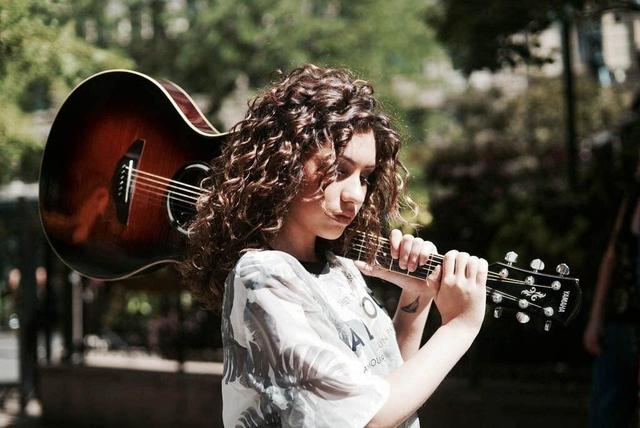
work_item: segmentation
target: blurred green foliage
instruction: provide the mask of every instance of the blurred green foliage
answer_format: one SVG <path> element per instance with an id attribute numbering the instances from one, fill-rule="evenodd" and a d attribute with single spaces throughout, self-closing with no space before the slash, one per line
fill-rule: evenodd
<path id="1" fill-rule="evenodd" d="M 44 110 L 58 107 L 74 85 L 87 76 L 105 68 L 129 67 L 134 64 L 121 54 L 96 47 L 76 35 L 73 26 L 68 17 L 68 6 L 54 2 L 34 0 L 0 0 L 0 99 L 0 166 L 0 184 L 5 183 L 16 177 L 30 182 L 37 179 L 40 155 L 44 144 L 42 128 L 49 126 Z"/>
<path id="2" fill-rule="evenodd" d="M 486 91 L 471 89 L 451 91 L 449 60 L 465 71 L 486 67 L 494 70 L 523 58 L 534 69 L 536 62 L 517 40 L 506 37 L 524 29 L 535 33 L 551 22 L 557 2 L 464 1 L 306 0 L 186 0 L 177 3 L 164 0 L 79 0 L 71 2 L 48 0 L 0 0 L 0 155 L 0 185 L 16 178 L 34 182 L 50 120 L 73 87 L 92 74 L 107 68 L 130 68 L 178 83 L 189 93 L 206 96 L 207 114 L 215 124 L 221 104 L 244 78 L 252 94 L 275 78 L 274 69 L 288 70 L 304 62 L 349 68 L 372 83 L 407 140 L 401 155 L 412 174 L 411 193 L 422 208 L 417 221 L 427 227 L 420 234 L 437 243 L 441 252 L 454 247 L 473 252 L 494 261 L 511 249 L 519 250 L 523 259 L 546 257 L 550 266 L 567 260 L 588 284 L 594 272 L 624 178 L 611 169 L 618 166 L 592 157 L 587 144 L 582 154 L 580 191 L 572 194 L 566 186 L 562 89 L 559 78 L 530 77 L 526 90 L 514 95 L 496 88 Z M 586 77 L 577 82 L 577 126 L 580 139 L 585 140 L 599 132 L 616 127 L 629 101 L 624 87 L 602 88 Z M 111 314 L 125 313 L 120 329 L 125 332 L 127 318 L 141 325 L 138 341 L 145 331 L 139 319 L 160 311 L 159 298 L 121 292 Z M 419 100 L 425 90 L 433 91 L 443 102 L 432 108 Z M 427 73 L 432 64 L 445 64 L 443 73 Z M 408 84 L 409 91 L 397 92 L 398 83 Z M 9 230 L 0 221 L 0 238 Z M 576 10 L 585 3 L 577 0 L 571 3 Z"/>
<path id="3" fill-rule="evenodd" d="M 218 0 L 188 0 L 180 7 L 164 0 L 130 0 L 126 1 L 80 0 L 72 2 L 47 0 L 0 0 L 0 95 L 3 100 L 0 113 L 0 184 L 15 178 L 31 181 L 36 178 L 38 161 L 51 116 L 75 85 L 95 72 L 110 68 L 133 68 L 156 77 L 168 78 L 183 86 L 188 92 L 206 95 L 209 115 L 217 122 L 215 115 L 224 99 L 234 90 L 238 77 L 246 77 L 252 91 L 275 79 L 275 69 L 287 70 L 303 62 L 347 67 L 373 81 L 381 94 L 393 106 L 389 81 L 394 75 L 418 76 L 426 58 L 442 55 L 432 33 L 422 21 L 422 16 L 430 6 L 428 2 L 409 0 L 397 4 L 380 0 L 367 0 L 362 2 L 305 0 L 252 1 Z"/>
<path id="4" fill-rule="evenodd" d="M 389 83 L 392 76 L 401 75 L 417 76 L 421 71 L 424 59 L 442 54 L 433 33 L 422 21 L 422 16 L 431 7 L 429 2 L 410 0 L 396 3 L 379 0 L 351 1 L 291 0 L 266 1 L 262 0 L 187 0 L 182 8 L 169 7 L 169 2 L 158 0 L 133 0 L 122 2 L 119 11 L 108 14 L 108 1 L 82 0 L 74 10 L 77 33 L 85 37 L 93 37 L 99 46 L 121 49 L 134 59 L 137 69 L 154 76 L 168 78 L 180 84 L 190 93 L 206 94 L 208 98 L 208 115 L 214 115 L 224 99 L 234 88 L 239 77 L 246 76 L 250 88 L 254 90 L 273 81 L 277 69 L 288 70 L 301 63 L 312 62 L 320 65 L 345 66 L 373 81 L 383 95 L 390 96 Z"/>

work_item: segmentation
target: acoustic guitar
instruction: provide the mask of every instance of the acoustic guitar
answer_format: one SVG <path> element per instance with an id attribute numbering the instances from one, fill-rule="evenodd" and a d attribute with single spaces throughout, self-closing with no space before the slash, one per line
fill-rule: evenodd
<path id="1" fill-rule="evenodd" d="M 228 134 L 220 132 L 213 127 L 185 91 L 173 82 L 154 79 L 141 73 L 127 70 L 109 70 L 89 77 L 75 88 L 64 102 L 53 123 L 43 154 L 40 175 L 40 215 L 45 234 L 55 253 L 71 268 L 88 277 L 106 280 L 123 279 L 167 263 L 180 261 L 184 256 L 186 240 L 185 226 L 195 213 L 195 202 L 204 191 L 200 183 L 211 173 L 208 162 L 219 154 Z M 499 316 L 503 308 L 516 310 L 518 322 L 527 322 L 531 315 L 544 318 L 547 331 L 553 319 L 564 325 L 576 315 L 582 297 L 577 278 L 568 278 L 569 268 L 563 264 L 557 266 L 556 275 L 542 274 L 543 264 L 539 259 L 531 263 L 531 270 L 515 268 L 515 253 L 509 252 L 505 263 L 491 264 L 487 287 L 488 303 L 494 306 L 494 315 Z M 381 246 L 376 255 L 376 262 L 384 268 L 423 278 L 443 260 L 441 255 L 433 255 L 428 264 L 411 273 L 404 270 L 390 257 L 389 242 L 383 238 L 360 233 L 345 256 L 354 259 L 363 259 L 377 238 Z"/>

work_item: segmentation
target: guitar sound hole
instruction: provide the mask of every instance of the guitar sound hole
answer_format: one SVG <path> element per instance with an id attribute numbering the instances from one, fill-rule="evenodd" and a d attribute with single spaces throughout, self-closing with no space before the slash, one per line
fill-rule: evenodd
<path id="1" fill-rule="evenodd" d="M 172 179 L 172 183 L 167 189 L 167 212 L 171 223 L 180 233 L 187 234 L 186 225 L 196 213 L 195 203 L 197 199 L 203 191 L 201 184 L 204 179 L 209 176 L 211 170 L 208 165 L 201 163 L 194 163 L 184 167 L 177 172 Z"/>

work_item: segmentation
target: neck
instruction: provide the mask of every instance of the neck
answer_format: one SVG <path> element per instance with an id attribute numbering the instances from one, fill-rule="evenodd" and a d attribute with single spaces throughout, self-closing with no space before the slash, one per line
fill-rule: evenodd
<path id="1" fill-rule="evenodd" d="M 316 236 L 290 233 L 286 230 L 284 225 L 279 235 L 269 242 L 269 244 L 273 249 L 289 253 L 299 260 L 301 261 L 316 262 L 319 260 L 315 252 L 315 244 Z"/>

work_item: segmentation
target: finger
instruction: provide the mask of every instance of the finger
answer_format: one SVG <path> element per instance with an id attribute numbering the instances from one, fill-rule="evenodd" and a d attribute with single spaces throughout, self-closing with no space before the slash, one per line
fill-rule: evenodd
<path id="1" fill-rule="evenodd" d="M 424 241 L 422 248 L 422 250 L 418 261 L 418 265 L 423 265 L 427 263 L 432 255 L 437 254 L 437 250 L 435 245 L 430 241 Z"/>
<path id="2" fill-rule="evenodd" d="M 363 261 L 354 261 L 354 265 L 364 274 L 370 276 L 382 279 L 389 282 L 393 283 L 401 287 L 404 287 L 397 282 L 397 273 L 388 270 L 377 266 L 372 266 Z"/>
<path id="3" fill-rule="evenodd" d="M 391 247 L 391 255 L 393 259 L 398 259 L 400 242 L 401 242 L 402 238 L 402 232 L 398 229 L 393 229 L 390 234 L 389 241 L 390 239 Z"/>
<path id="4" fill-rule="evenodd" d="M 424 244 L 424 239 L 417 237 L 413 239 L 408 260 L 407 268 L 409 272 L 415 271 L 418 265 L 418 261 L 422 252 L 422 248 Z"/>
<path id="5" fill-rule="evenodd" d="M 478 268 L 478 264 L 479 262 L 478 257 L 474 256 L 470 256 L 467 263 L 466 272 L 466 278 L 475 282 L 475 281 L 477 274 Z"/>
<path id="6" fill-rule="evenodd" d="M 480 258 L 478 262 L 478 268 L 476 276 L 476 284 L 478 285 L 482 285 L 486 284 L 488 273 L 488 263 L 486 259 Z"/>
<path id="7" fill-rule="evenodd" d="M 449 250 L 445 255 L 442 265 L 443 266 L 442 273 L 442 278 L 448 285 L 452 285 L 455 280 L 455 266 L 456 258 L 459 252 L 455 250 Z"/>
<path id="8" fill-rule="evenodd" d="M 442 274 L 442 270 L 443 270 L 441 265 L 440 265 L 435 267 L 435 268 L 427 278 L 427 283 L 428 281 L 429 285 L 433 290 L 435 294 L 437 294 L 439 290 L 441 282 Z"/>
<path id="9" fill-rule="evenodd" d="M 375 267 L 368 264 L 364 261 L 360 260 L 354 260 L 354 265 L 364 274 L 368 276 L 370 276 L 377 277 L 378 269 L 375 268 Z"/>
<path id="10" fill-rule="evenodd" d="M 400 243 L 399 256 L 399 265 L 401 269 L 406 269 L 409 257 L 410 251 L 411 253 L 412 242 L 414 238 L 411 234 L 405 234 L 402 238 Z"/>
<path id="11" fill-rule="evenodd" d="M 459 282 L 463 281 L 466 277 L 465 278 L 466 272 L 466 266 L 469 258 L 469 254 L 465 252 L 459 252 L 456 257 L 455 266 L 455 272 L 456 280 Z"/>

